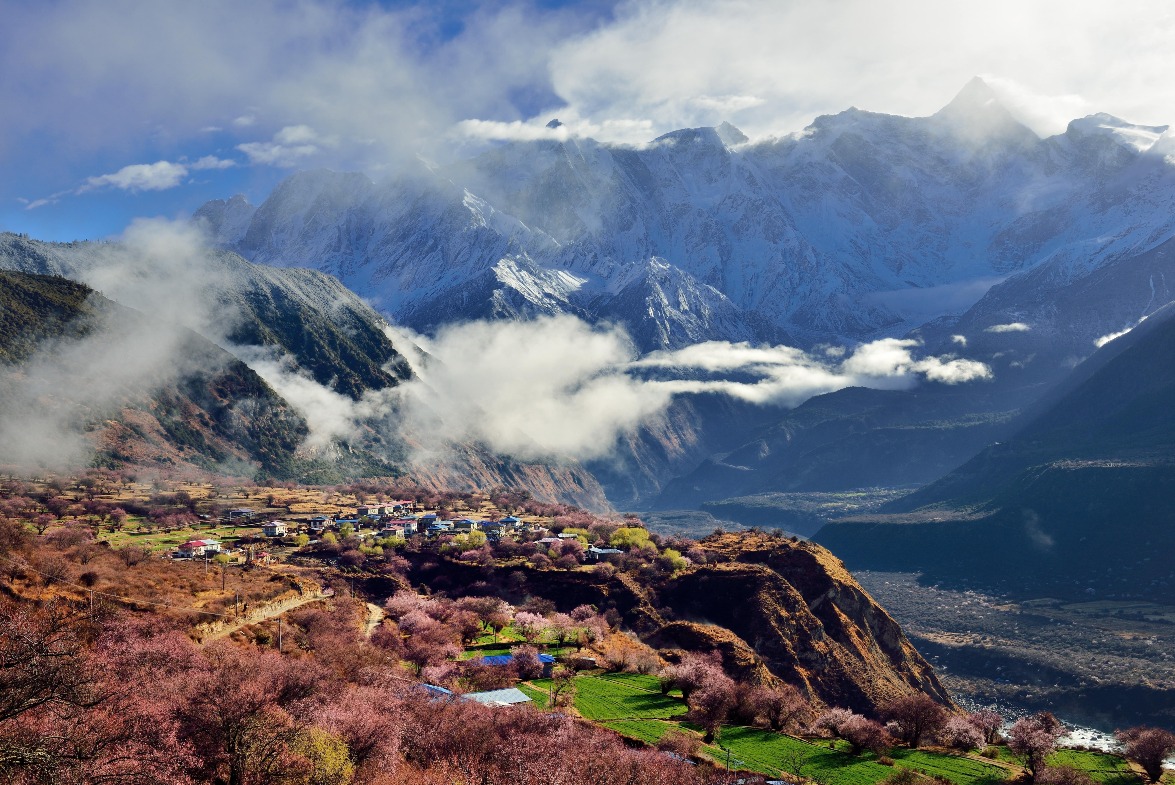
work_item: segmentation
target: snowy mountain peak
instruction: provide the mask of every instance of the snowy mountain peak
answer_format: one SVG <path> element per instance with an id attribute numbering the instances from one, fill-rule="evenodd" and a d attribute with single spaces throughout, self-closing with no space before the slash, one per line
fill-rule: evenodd
<path id="1" fill-rule="evenodd" d="M 974 145 L 996 140 L 1025 144 L 1035 142 L 1039 138 L 1015 117 L 1002 102 L 996 92 L 980 77 L 973 77 L 951 101 L 931 118 L 941 127 L 960 140 Z"/>
<path id="2" fill-rule="evenodd" d="M 1149 151 L 1167 131 L 1170 126 L 1146 126 L 1131 123 L 1106 113 L 1099 113 L 1071 121 L 1067 127 L 1066 136 L 1071 138 L 1084 137 L 1106 137 L 1124 147 L 1141 152 Z"/>
<path id="3" fill-rule="evenodd" d="M 977 76 L 971 79 L 939 113 L 956 112 L 972 112 L 986 110 L 995 107 L 1003 108 L 1000 100 L 995 91 L 981 77 Z"/>
<path id="4" fill-rule="evenodd" d="M 749 141 L 749 138 L 739 129 L 727 121 L 724 121 L 714 129 L 718 136 L 727 147 L 732 147 Z"/>

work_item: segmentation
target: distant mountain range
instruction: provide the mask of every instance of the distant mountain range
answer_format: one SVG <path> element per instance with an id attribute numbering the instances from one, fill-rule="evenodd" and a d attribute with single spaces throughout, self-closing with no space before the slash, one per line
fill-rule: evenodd
<path id="1" fill-rule="evenodd" d="M 618 440 L 614 454 L 590 463 L 521 462 L 493 455 L 481 445 L 454 445 L 461 457 L 431 477 L 436 482 L 531 484 L 543 495 L 597 507 L 674 509 L 763 494 L 840 492 L 865 487 L 921 486 L 951 476 L 912 499 L 955 499 L 960 480 L 949 473 L 995 442 L 1007 443 L 1054 390 L 1103 343 L 1175 299 L 1175 140 L 1165 127 L 1142 127 L 1103 114 L 1072 121 L 1064 133 L 1041 139 L 1019 122 L 982 80 L 974 80 L 948 105 L 931 117 L 905 118 L 853 110 L 818 118 L 802 132 L 753 142 L 731 125 L 676 131 L 638 147 L 562 137 L 502 144 L 466 161 L 440 166 L 425 162 L 377 183 L 363 174 L 309 171 L 292 174 L 258 207 L 239 196 L 207 203 L 193 217 L 220 250 L 207 255 L 210 301 L 235 317 L 209 329 L 187 325 L 254 366 L 264 356 L 354 402 L 414 378 L 385 321 L 426 333 L 475 319 L 514 321 L 558 313 L 625 327 L 639 351 L 675 349 L 707 341 L 785 344 L 823 355 L 883 337 L 904 337 L 922 353 L 983 362 L 993 378 L 956 385 L 924 382 L 909 390 L 846 389 L 811 399 L 791 411 L 709 393 L 678 396 L 669 408 Z M 102 244 L 52 245 L 4 234 L 0 239 L 0 268 L 83 280 L 123 306 L 142 308 L 85 276 L 103 252 Z M 336 442 L 326 452 L 372 469 L 401 466 L 412 445 L 385 438 L 373 427 L 354 443 Z M 986 474 L 969 498 L 978 503 L 992 494 Z M 748 501 L 759 525 L 766 508 Z"/>
<path id="2" fill-rule="evenodd" d="M 471 319 L 519 320 L 557 312 L 624 326 L 642 351 L 677 348 L 708 340 L 784 343 L 809 349 L 903 335 L 920 342 L 923 352 L 985 361 L 995 380 L 952 387 L 930 383 L 908 392 L 847 390 L 813 399 L 792 412 L 688 397 L 619 445 L 616 458 L 594 467 L 614 503 L 629 507 L 684 507 L 746 493 L 923 484 L 938 478 L 1005 434 L 1008 422 L 1094 351 L 1096 340 L 1128 328 L 1172 299 L 1175 223 L 1175 142 L 1165 127 L 1144 127 L 1102 114 L 1075 120 L 1060 134 L 1042 140 L 1017 120 L 986 84 L 976 78 L 945 108 L 930 117 L 906 118 L 855 110 L 819 118 L 800 133 L 752 142 L 731 125 L 676 131 L 637 148 L 568 137 L 508 143 L 455 165 L 425 165 L 377 183 L 361 174 L 314 171 L 294 173 L 256 208 L 241 197 L 207 203 L 195 215 L 219 245 L 265 265 L 314 267 L 336 276 L 394 321 L 424 332 Z"/>
<path id="3" fill-rule="evenodd" d="M 1166 556 L 1175 546 L 1175 414 L 1175 305 L 1168 305 L 1126 335 L 1106 344 L 1060 385 L 1014 422 L 1010 438 L 989 447 L 943 478 L 882 508 L 884 514 L 836 521 L 825 526 L 815 537 L 855 568 L 904 569 L 923 572 L 927 580 L 983 585 L 1018 593 L 1034 589 L 1069 598 L 1142 598 L 1175 601 L 1175 568 Z"/>
<path id="4" fill-rule="evenodd" d="M 471 318 L 518 318 L 559 311 L 624 324 L 642 349 L 678 347 L 709 339 L 784 342 L 802 346 L 900 334 L 935 319 L 962 315 L 993 282 L 1032 271 L 1051 287 L 1073 281 L 1114 260 L 1136 256 L 1175 235 L 1175 171 L 1165 158 L 1175 147 L 1165 128 L 1140 127 L 1103 114 L 1075 120 L 1063 134 L 1042 140 L 1015 119 L 978 78 L 933 117 L 906 118 L 853 110 L 819 118 L 800 133 L 753 143 L 731 125 L 675 131 L 638 148 L 574 139 L 508 143 L 456 165 L 426 166 L 377 183 L 361 175 L 309 170 L 289 177 L 257 208 L 240 197 L 208 203 L 196 213 L 218 243 L 257 263 L 316 268 L 332 274 L 399 322 L 420 331 Z M 996 315 L 990 302 L 963 323 L 981 331 L 994 325 L 978 317 Z M 1128 313 L 1105 314 L 1115 330 L 1139 313 L 1133 302 Z M 1105 326 L 1090 319 L 1081 335 L 1091 343 Z"/>

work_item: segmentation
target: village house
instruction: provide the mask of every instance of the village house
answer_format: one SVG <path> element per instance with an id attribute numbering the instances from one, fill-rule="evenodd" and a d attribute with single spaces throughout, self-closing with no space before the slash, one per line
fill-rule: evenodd
<path id="1" fill-rule="evenodd" d="M 176 554 L 177 558 L 195 558 L 208 556 L 221 552 L 221 545 L 219 541 L 211 540 L 192 540 L 184 543 L 178 546 Z"/>
<path id="2" fill-rule="evenodd" d="M 613 548 L 602 548 L 593 545 L 588 548 L 586 552 L 588 561 L 594 562 L 598 562 L 602 560 L 607 560 L 607 557 L 615 557 L 621 555 L 623 551 Z"/>
<path id="3" fill-rule="evenodd" d="M 310 519 L 308 528 L 310 533 L 319 534 L 319 535 L 325 531 L 330 522 L 328 517 L 319 515 Z"/>
<path id="4" fill-rule="evenodd" d="M 228 521 L 232 521 L 244 519 L 246 520 L 251 519 L 255 514 L 254 510 L 243 508 L 229 510 L 225 513 L 225 517 Z"/>
<path id="5" fill-rule="evenodd" d="M 503 538 L 516 538 L 517 532 L 513 524 L 507 523 L 504 520 L 493 523 L 486 524 L 485 529 L 487 537 L 491 540 L 499 541 Z"/>
<path id="6" fill-rule="evenodd" d="M 447 520 L 437 521 L 428 526 L 425 534 L 429 537 L 434 537 L 439 535 L 452 533 L 454 528 L 454 522 Z"/>
<path id="7" fill-rule="evenodd" d="M 520 690 L 516 688 L 501 689 L 481 692 L 469 693 L 460 696 L 464 699 L 490 706 L 509 706 L 530 703 L 531 699 Z"/>
<path id="8" fill-rule="evenodd" d="M 514 660 L 513 654 L 506 654 L 504 655 L 492 655 L 481 657 L 482 664 L 496 666 L 508 666 L 513 664 Z M 542 668 L 542 678 L 551 678 L 553 667 L 556 662 L 555 656 L 545 653 L 541 653 L 537 655 Z"/>
<path id="9" fill-rule="evenodd" d="M 481 528 L 478 522 L 468 518 L 466 518 L 454 522 L 452 528 L 455 533 L 469 533 L 480 528 Z"/>
<path id="10" fill-rule="evenodd" d="M 401 527 L 406 535 L 417 533 L 418 524 L 416 518 L 400 518 L 391 521 L 386 525 L 396 527 Z"/>
<path id="11" fill-rule="evenodd" d="M 263 525 L 263 534 L 267 537 L 273 538 L 286 536 L 288 532 L 288 527 L 286 523 L 282 521 L 271 521 Z"/>

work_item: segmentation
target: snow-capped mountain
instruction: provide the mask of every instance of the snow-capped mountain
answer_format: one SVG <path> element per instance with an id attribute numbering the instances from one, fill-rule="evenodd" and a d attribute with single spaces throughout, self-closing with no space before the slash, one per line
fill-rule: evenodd
<path id="1" fill-rule="evenodd" d="M 539 313 L 568 312 L 622 322 L 644 349 L 682 346 L 701 340 L 788 340 L 805 345 L 899 334 L 936 317 L 961 314 L 994 282 L 1044 266 L 1053 277 L 1077 277 L 1109 261 L 1136 255 L 1175 235 L 1175 138 L 1163 127 L 1142 127 L 1101 114 L 1074 121 L 1065 133 L 1042 140 L 1015 118 L 978 78 L 935 116 L 910 118 L 852 110 L 819 118 L 800 133 L 753 143 L 731 125 L 671 132 L 642 147 L 610 145 L 583 138 L 507 143 L 459 164 L 418 169 L 377 183 L 361 175 L 316 171 L 293 174 L 256 210 L 239 198 L 208 203 L 197 214 L 218 241 L 253 261 L 285 266 L 311 266 L 333 274 L 398 321 L 421 330 L 472 317 L 515 318 Z"/>

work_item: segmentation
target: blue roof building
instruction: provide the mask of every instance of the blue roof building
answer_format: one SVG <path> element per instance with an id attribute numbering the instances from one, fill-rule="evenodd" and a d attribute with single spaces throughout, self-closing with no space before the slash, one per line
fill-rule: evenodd
<path id="1" fill-rule="evenodd" d="M 531 698 L 517 688 L 508 688 L 483 692 L 469 693 L 463 696 L 465 699 L 492 706 L 508 706 L 531 702 Z"/>

